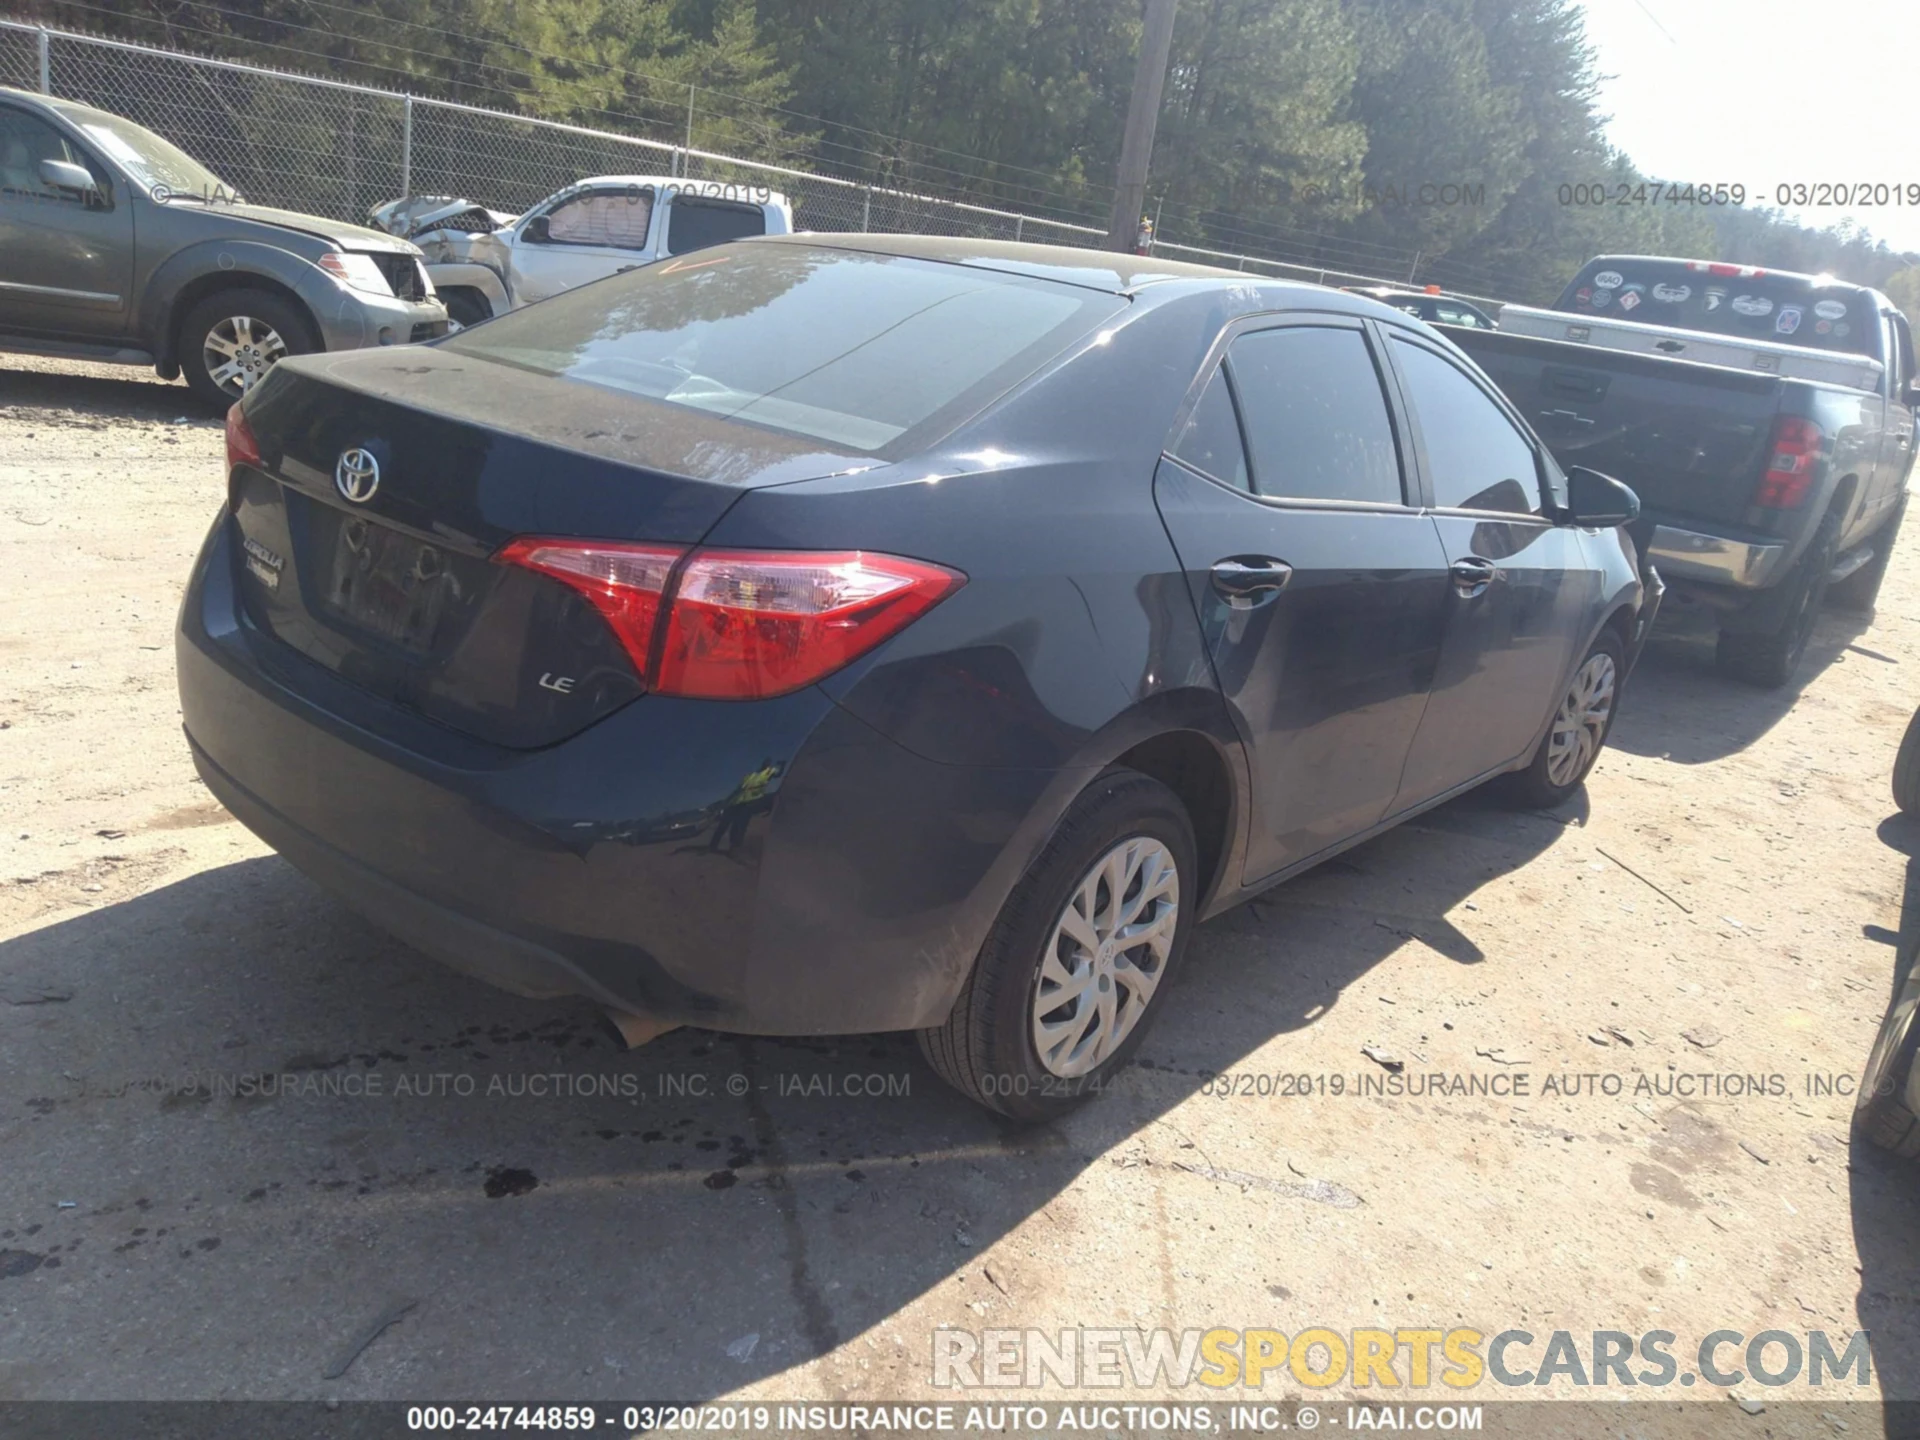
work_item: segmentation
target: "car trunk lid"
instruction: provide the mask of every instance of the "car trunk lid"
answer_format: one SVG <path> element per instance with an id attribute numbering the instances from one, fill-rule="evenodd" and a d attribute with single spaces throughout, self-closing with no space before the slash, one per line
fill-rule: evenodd
<path id="1" fill-rule="evenodd" d="M 585 597 L 548 577 L 493 561 L 501 546 L 519 536 L 567 536 L 692 546 L 748 486 L 835 473 L 869 461 L 717 417 L 469 357 L 412 349 L 283 362 L 249 401 L 245 412 L 261 453 L 260 464 L 234 467 L 230 498 L 244 575 L 237 577 L 247 614 L 257 627 L 344 680 L 458 730 L 521 749 L 555 743 L 641 695 L 644 686 L 625 650 Z"/>

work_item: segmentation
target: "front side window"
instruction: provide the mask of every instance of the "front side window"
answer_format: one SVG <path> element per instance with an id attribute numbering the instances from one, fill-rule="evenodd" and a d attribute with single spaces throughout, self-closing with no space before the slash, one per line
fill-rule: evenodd
<path id="1" fill-rule="evenodd" d="M 77 164 L 95 173 L 82 155 L 54 128 L 38 117 L 7 107 L 0 107 L 0 198 L 9 201 L 57 201 L 72 204 L 84 204 L 84 197 L 76 192 L 49 185 L 40 174 L 41 163 L 48 160 Z"/>
<path id="2" fill-rule="evenodd" d="M 1434 351 L 1394 336 L 1394 358 L 1403 376 L 1422 439 L 1436 507 L 1535 514 L 1539 511 L 1539 475 L 1533 446 L 1483 390 L 1458 367 Z"/>
<path id="3" fill-rule="evenodd" d="M 628 190 L 587 192 L 563 202 L 548 214 L 548 238 L 551 243 L 638 250 L 646 247 L 653 204 L 652 190 L 635 188 Z"/>
<path id="4" fill-rule="evenodd" d="M 1299 500 L 1404 503 L 1398 457 L 1380 377 L 1364 335 L 1357 329 L 1305 325 L 1248 333 L 1232 342 L 1228 362 L 1244 420 L 1256 491 L 1262 495 Z"/>
<path id="5" fill-rule="evenodd" d="M 908 453 L 914 442 L 964 418 L 1126 307 L 1124 297 L 977 268 L 803 244 L 747 242 L 667 260 L 561 294 L 452 337 L 446 347 L 476 357 L 870 452 Z"/>

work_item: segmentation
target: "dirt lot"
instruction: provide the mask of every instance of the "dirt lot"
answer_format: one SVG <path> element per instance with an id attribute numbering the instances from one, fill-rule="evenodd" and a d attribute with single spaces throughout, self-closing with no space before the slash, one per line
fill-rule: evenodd
<path id="1" fill-rule="evenodd" d="M 1920 548 L 1911 531 L 1871 626 L 1827 616 L 1796 696 L 1737 689 L 1712 675 L 1706 634 L 1677 614 L 1661 628 L 1586 797 L 1559 815 L 1515 815 L 1469 796 L 1201 930 L 1185 977 L 1130 1083 L 1051 1131 L 1007 1130 L 945 1092 L 901 1036 L 794 1043 L 681 1033 L 622 1055 L 585 1004 L 523 1002 L 447 972 L 372 931 L 228 820 L 195 779 L 178 729 L 170 629 L 184 573 L 221 495 L 220 432 L 183 390 L 140 373 L 8 359 L 0 373 L 0 1397 L 883 1398 L 930 1395 L 935 1327 L 1472 1327 L 1481 1331 L 1673 1330 L 1682 1358 L 1711 1330 L 1873 1332 L 1873 1394 L 1920 1399 L 1920 1176 L 1849 1142 L 1849 1100 L 1821 1082 L 1857 1076 L 1903 953 L 1920 941 L 1919 829 L 1892 818 L 1886 776 L 1920 687 Z M 1408 1075 L 1529 1077 L 1526 1096 L 1354 1094 L 1387 1074 L 1361 1047 L 1404 1059 Z M 155 1081 L 268 1073 L 309 1078 L 276 1095 L 209 1094 Z M 414 1304 L 333 1379 L 323 1377 L 378 1316 Z M 1306 1098 L 1269 1079 L 1224 1098 L 1213 1076 L 1302 1077 Z M 344 1094 L 343 1076 L 378 1077 L 379 1094 Z M 1281 1371 L 1256 1396 L 1304 1393 Z"/>

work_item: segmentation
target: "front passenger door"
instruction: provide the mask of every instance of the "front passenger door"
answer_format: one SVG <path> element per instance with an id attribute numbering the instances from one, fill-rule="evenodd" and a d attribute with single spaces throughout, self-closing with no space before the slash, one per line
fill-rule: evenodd
<path id="1" fill-rule="evenodd" d="M 12 106 L 0 105 L 0 330 L 103 342 L 126 337 L 130 327 L 134 232 L 132 207 L 126 194 L 117 192 L 110 173 L 43 119 Z M 93 196 L 47 184 L 40 172 L 45 159 L 77 164 L 92 174 L 99 189 Z"/>
<path id="2" fill-rule="evenodd" d="M 1427 696 L 1439 650 L 1446 603 L 1444 557 L 1431 522 L 1409 499 L 1376 354 L 1362 323 L 1330 316 L 1244 331 L 1232 340 L 1224 362 L 1203 378 L 1156 477 L 1155 498 L 1182 564 L 1222 692 L 1253 762 L 1254 790 L 1244 881 L 1252 884 L 1363 832 L 1382 818 L 1393 799 Z"/>
<path id="3" fill-rule="evenodd" d="M 648 245 L 654 209 L 654 192 L 649 188 L 630 186 L 579 192 L 561 201 L 542 216 L 528 218 L 514 241 L 512 267 L 515 304 L 531 303 L 648 262 L 653 257 Z M 540 229 L 531 222 L 544 218 L 545 238 L 536 238 Z"/>
<path id="4" fill-rule="evenodd" d="M 1387 343 L 1408 409 L 1448 569 L 1445 639 L 1430 699 L 1409 756 L 1395 811 L 1421 803 L 1530 753 L 1559 697 L 1599 598 L 1602 578 L 1577 529 L 1552 523 L 1545 501 L 1545 469 L 1536 443 L 1463 365 L 1424 338 L 1395 330 Z"/>

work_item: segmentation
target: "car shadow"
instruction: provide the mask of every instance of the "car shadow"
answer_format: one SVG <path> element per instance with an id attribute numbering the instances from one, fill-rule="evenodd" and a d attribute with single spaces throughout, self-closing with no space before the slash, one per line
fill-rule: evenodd
<path id="1" fill-rule="evenodd" d="M 1629 683 L 1608 744 L 1630 753 L 1691 765 L 1712 763 L 1754 745 L 1794 706 L 1802 690 L 1826 669 L 1856 651 L 1863 657 L 1859 663 L 1885 662 L 1885 658 L 1852 643 L 1872 624 L 1870 617 L 1830 609 L 1823 610 L 1794 681 L 1777 690 L 1764 690 L 1722 676 L 1714 665 L 1716 630 L 1713 614 L 1707 607 L 1674 604 L 1669 596 Z"/>
<path id="2" fill-rule="evenodd" d="M 1003 1124 L 939 1085 L 906 1035 L 751 1039 L 680 1030 L 627 1053 L 584 1002 L 522 1000 L 458 976 L 383 936 L 272 856 L 227 864 L 0 944 L 0 978 L 16 998 L 67 996 L 10 1008 L 0 1086 L 0 1357 L 0 1397 L 458 1398 L 507 1392 L 551 1398 L 710 1398 L 852 1343 L 877 1395 L 928 1393 L 930 1340 L 893 1317 L 943 1285 L 979 1313 L 1037 1297 L 1040 1272 L 1021 1270 L 1029 1240 L 980 1256 L 1029 1221 L 1051 1245 L 1077 1224 L 1061 1194 L 1104 1155 L 1143 1137 L 1172 1151 L 1168 1112 L 1264 1045 L 1310 1025 L 1411 937 L 1464 966 L 1487 958 L 1451 918 L 1479 888 L 1535 859 L 1586 817 L 1582 804 L 1519 815 L 1476 793 L 1417 818 L 1198 930 L 1163 1018 L 1116 1090 L 1047 1128 Z M 337 1381 L 321 1377 L 371 1320 L 415 1302 Z M 1299 1187 L 1279 1177 L 1190 1176 Z"/>
<path id="3" fill-rule="evenodd" d="M 90 422 L 105 418 L 133 419 L 168 422 L 184 419 L 199 425 L 218 418 L 218 412 L 204 403 L 181 381 L 163 381 L 148 368 L 89 363 L 83 371 L 68 367 L 57 371 L 18 367 L 24 357 L 0 356 L 0 403 L 10 406 L 72 413 Z"/>
<path id="4" fill-rule="evenodd" d="M 1883 1396 L 1900 1403 L 1899 1412 L 1888 1411 L 1887 1434 L 1920 1434 L 1920 1163 L 1890 1155 L 1856 1134 L 1851 1141 L 1849 1180 L 1852 1223 L 1860 1277 L 1856 1306 L 1859 1328 L 1870 1333 L 1875 1376 Z M 1890 1005 L 1920 955 L 1920 818 L 1897 814 L 1878 826 L 1879 839 L 1907 857 L 1898 935 L 1868 932 L 1888 943 L 1890 957 L 1885 1002 Z"/>

